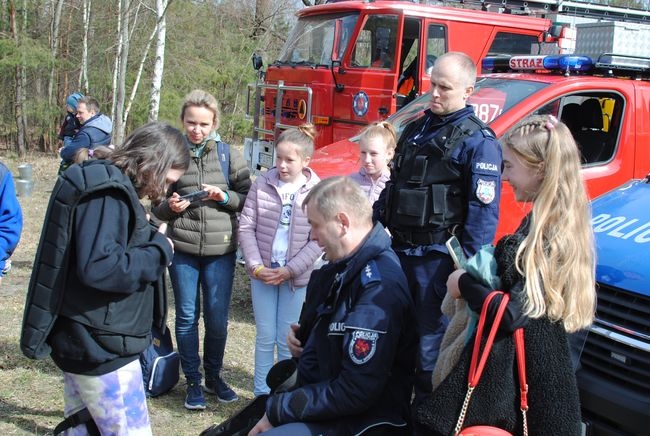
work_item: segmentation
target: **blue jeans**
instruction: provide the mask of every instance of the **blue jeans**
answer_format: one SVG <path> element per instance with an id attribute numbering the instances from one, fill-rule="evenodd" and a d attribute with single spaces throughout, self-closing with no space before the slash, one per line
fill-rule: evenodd
<path id="1" fill-rule="evenodd" d="M 266 383 L 266 377 L 274 362 L 274 351 L 277 346 L 277 361 L 292 358 L 286 342 L 286 338 L 291 324 L 298 321 L 306 291 L 306 287 L 297 288 L 293 292 L 289 283 L 285 282 L 280 285 L 268 285 L 259 280 L 251 279 L 252 302 L 256 326 L 255 363 L 254 388 L 254 395 L 268 394 L 270 390 Z"/>
<path id="2" fill-rule="evenodd" d="M 198 323 L 200 315 L 201 295 L 203 299 L 203 312 L 205 332 L 203 351 L 203 363 L 206 379 L 213 380 L 218 378 L 222 367 L 227 335 L 228 316 L 231 298 L 236 256 L 235 252 L 219 256 L 197 256 L 176 252 L 169 270 L 175 298 L 176 318 L 175 334 L 183 371 L 188 382 L 197 383 L 201 382 L 199 347 Z"/>

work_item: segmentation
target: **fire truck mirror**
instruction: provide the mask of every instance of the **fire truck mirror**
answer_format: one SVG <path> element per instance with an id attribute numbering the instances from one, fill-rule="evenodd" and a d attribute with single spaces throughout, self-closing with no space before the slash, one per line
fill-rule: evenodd
<path id="1" fill-rule="evenodd" d="M 562 34 L 564 26 L 557 24 L 549 27 L 548 34 L 551 38 L 558 38 L 563 35 Z"/>
<path id="2" fill-rule="evenodd" d="M 259 70 L 262 68 L 263 64 L 263 60 L 261 55 L 255 53 L 252 55 L 252 59 L 253 67 L 255 70 Z"/>

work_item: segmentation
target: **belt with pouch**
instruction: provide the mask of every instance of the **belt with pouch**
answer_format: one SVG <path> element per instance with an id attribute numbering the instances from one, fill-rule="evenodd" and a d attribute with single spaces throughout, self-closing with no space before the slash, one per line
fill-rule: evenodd
<path id="1" fill-rule="evenodd" d="M 396 242 L 402 243 L 413 246 L 424 246 L 438 244 L 444 244 L 449 237 L 453 234 L 449 229 L 443 229 L 435 231 L 420 232 L 408 231 L 402 231 L 394 229 L 390 229 L 391 234 Z"/>

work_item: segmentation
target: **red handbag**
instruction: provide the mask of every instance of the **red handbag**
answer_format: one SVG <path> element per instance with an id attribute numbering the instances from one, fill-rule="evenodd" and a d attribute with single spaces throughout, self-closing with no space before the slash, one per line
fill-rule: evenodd
<path id="1" fill-rule="evenodd" d="M 512 436 L 512 434 L 500 428 L 480 425 L 463 428 L 464 422 L 473 391 L 478 384 L 491 350 L 493 342 L 510 298 L 509 294 L 498 291 L 493 291 L 488 296 L 483 304 L 477 327 L 475 342 L 470 364 L 468 379 L 468 388 L 454 432 L 454 436 Z M 523 432 L 524 436 L 528 435 L 526 411 L 528 410 L 527 396 L 528 388 L 526 381 L 524 338 L 523 329 L 519 328 L 514 333 L 515 346 L 518 369 L 520 392 L 520 408 L 523 418 Z M 503 295 L 491 327 L 483 350 L 480 349 L 489 304 L 496 295 Z"/>

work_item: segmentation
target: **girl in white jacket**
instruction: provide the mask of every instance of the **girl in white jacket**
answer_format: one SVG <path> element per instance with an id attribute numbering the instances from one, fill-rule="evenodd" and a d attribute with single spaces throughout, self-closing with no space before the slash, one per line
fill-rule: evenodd
<path id="1" fill-rule="evenodd" d="M 258 396 L 270 392 L 266 382 L 266 375 L 273 364 L 276 346 L 278 360 L 289 359 L 291 355 L 286 344 L 286 337 L 292 323 L 297 322 L 305 298 L 306 286 L 315 261 L 322 254 L 318 244 L 309 240 L 310 226 L 302 207 L 302 202 L 312 187 L 318 183 L 319 178 L 308 166 L 314 150 L 315 128 L 310 124 L 283 131 L 276 143 L 276 166 L 257 178 L 250 189 L 240 218 L 239 239 L 251 283 L 252 300 L 256 326 L 254 394 Z"/>

